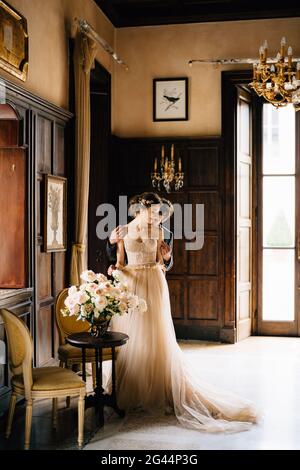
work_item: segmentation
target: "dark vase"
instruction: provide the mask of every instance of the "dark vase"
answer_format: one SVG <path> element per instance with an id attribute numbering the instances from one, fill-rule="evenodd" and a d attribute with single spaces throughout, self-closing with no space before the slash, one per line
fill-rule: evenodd
<path id="1" fill-rule="evenodd" d="M 92 322 L 91 320 L 91 325 L 90 334 L 95 338 L 99 338 L 103 337 L 106 333 L 110 322 L 110 319 L 108 320 L 101 318 L 95 319 L 97 318 L 93 318 Z"/>

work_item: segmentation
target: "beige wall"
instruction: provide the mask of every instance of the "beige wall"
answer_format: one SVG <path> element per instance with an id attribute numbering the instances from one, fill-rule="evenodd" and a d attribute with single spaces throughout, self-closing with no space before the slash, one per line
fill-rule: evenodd
<path id="1" fill-rule="evenodd" d="M 190 59 L 203 58 L 219 58 L 257 57 L 259 45 L 267 38 L 272 54 L 276 54 L 282 36 L 286 36 L 298 57 L 300 56 L 300 18 L 286 19 L 209 23 L 120 29 L 117 32 L 117 51 L 131 67 L 128 73 L 117 67 L 115 79 L 115 101 L 117 106 L 115 112 L 115 134 L 128 137 L 141 136 L 209 136 L 221 134 L 221 70 L 233 68 L 229 66 L 216 68 L 212 65 L 195 65 L 190 69 L 187 64 Z M 152 122 L 152 79 L 158 77 L 175 77 L 178 76 L 188 76 L 190 80 L 190 120 L 185 122 Z"/>
<path id="2" fill-rule="evenodd" d="M 233 22 L 208 23 L 134 28 L 124 28 L 116 30 L 92 0 L 10 0 L 10 4 L 27 17 L 29 36 L 29 71 L 27 81 L 24 83 L 1 70 L 0 75 L 23 86 L 34 93 L 59 106 L 68 108 L 68 37 L 74 34 L 74 17 L 84 17 L 130 66 L 128 73 L 116 64 L 106 52 L 99 48 L 97 59 L 112 75 L 112 83 L 113 133 L 123 137 L 148 136 L 204 136 L 221 135 L 221 71 L 232 67 L 216 67 L 212 65 L 195 65 L 190 69 L 187 64 L 191 58 L 232 57 L 257 57 L 258 47 L 263 40 L 267 39 L 274 54 L 282 36 L 287 36 L 289 42 L 293 47 L 296 54 L 300 57 L 300 18 Z M 152 79 L 156 77 L 171 77 L 188 76 L 190 80 L 190 113 L 189 121 L 156 123 L 152 122 Z"/>
<path id="3" fill-rule="evenodd" d="M 74 17 L 80 17 L 86 19 L 99 33 L 103 38 L 113 46 L 115 33 L 113 25 L 108 20 L 92 0 L 9 0 L 9 3 L 27 18 L 29 37 L 29 62 L 28 77 L 25 83 L 13 77 L 0 69 L 0 75 L 15 82 L 36 94 L 59 106 L 68 108 L 68 37 L 74 34 Z M 100 49 L 97 58 L 110 72 L 112 68 L 112 61 L 110 56 Z"/>

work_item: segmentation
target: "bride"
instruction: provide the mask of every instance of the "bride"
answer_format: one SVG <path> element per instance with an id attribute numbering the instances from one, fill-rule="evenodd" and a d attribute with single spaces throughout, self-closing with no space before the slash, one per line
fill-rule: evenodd
<path id="1" fill-rule="evenodd" d="M 135 197 L 134 202 L 138 203 L 134 218 L 127 226 L 127 233 L 117 244 L 117 259 L 116 268 L 121 271 L 122 278 L 127 284 L 129 289 L 147 302 L 147 311 L 142 314 L 134 311 L 123 316 L 114 316 L 111 321 L 111 330 L 127 333 L 130 339 L 118 352 L 116 363 L 116 378 L 118 405 L 127 411 L 137 409 L 162 414 L 171 411 L 183 426 L 208 432 L 233 432 L 247 430 L 257 419 L 257 411 L 252 403 L 229 392 L 219 390 L 201 380 L 197 373 L 191 370 L 191 366 L 186 360 L 177 342 L 171 312 L 168 286 L 165 275 L 165 267 L 161 249 L 164 239 L 163 230 L 161 226 L 161 215 L 162 199 L 156 194 L 148 193 L 146 199 L 143 195 Z M 107 392 L 111 390 L 111 373 L 106 384 Z"/>

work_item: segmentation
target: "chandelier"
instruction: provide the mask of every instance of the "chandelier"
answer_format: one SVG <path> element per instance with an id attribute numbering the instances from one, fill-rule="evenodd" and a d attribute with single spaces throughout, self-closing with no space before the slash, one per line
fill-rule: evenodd
<path id="1" fill-rule="evenodd" d="M 248 85 L 254 89 L 258 96 L 261 96 L 277 108 L 285 106 L 289 103 L 292 103 L 297 111 L 300 109 L 300 61 L 293 63 L 293 54 L 292 47 L 289 46 L 287 50 L 287 57 L 285 57 L 286 51 L 286 40 L 284 36 L 281 40 L 281 47 L 275 59 L 268 59 L 268 46 L 267 41 L 259 48 L 259 63 L 253 63 L 253 81 Z"/>
<path id="2" fill-rule="evenodd" d="M 158 160 L 159 159 L 155 158 L 154 163 L 154 169 L 151 175 L 152 186 L 159 191 L 161 190 L 161 182 L 163 186 L 169 194 L 173 186 L 176 191 L 183 187 L 184 174 L 182 171 L 182 164 L 181 157 L 178 158 L 178 171 L 176 171 L 176 167 L 174 155 L 174 144 L 172 144 L 171 149 L 171 156 L 170 161 L 167 156 L 165 159 L 165 148 L 162 144 L 161 151 L 161 156 L 159 168 L 158 167 Z"/>

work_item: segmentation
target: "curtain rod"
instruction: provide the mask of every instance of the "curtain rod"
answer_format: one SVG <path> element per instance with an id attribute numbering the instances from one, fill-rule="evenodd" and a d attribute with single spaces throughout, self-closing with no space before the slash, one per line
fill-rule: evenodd
<path id="1" fill-rule="evenodd" d="M 109 53 L 118 64 L 125 68 L 126 72 L 127 71 L 129 70 L 129 66 L 121 59 L 107 42 L 101 37 L 99 35 L 91 26 L 86 20 L 78 18 L 74 18 L 77 23 L 81 32 L 82 32 L 92 39 L 96 41 L 107 53 Z"/>
<path id="2" fill-rule="evenodd" d="M 222 59 L 192 59 L 188 61 L 188 65 L 192 68 L 193 63 L 207 64 L 222 65 L 247 64 L 251 64 L 258 63 L 260 59 L 246 58 L 242 58 L 238 59 L 234 58 L 226 58 Z M 276 63 L 278 59 L 276 58 L 271 58 L 267 61 Z M 300 61 L 300 58 L 293 57 L 293 62 L 297 62 Z"/>

